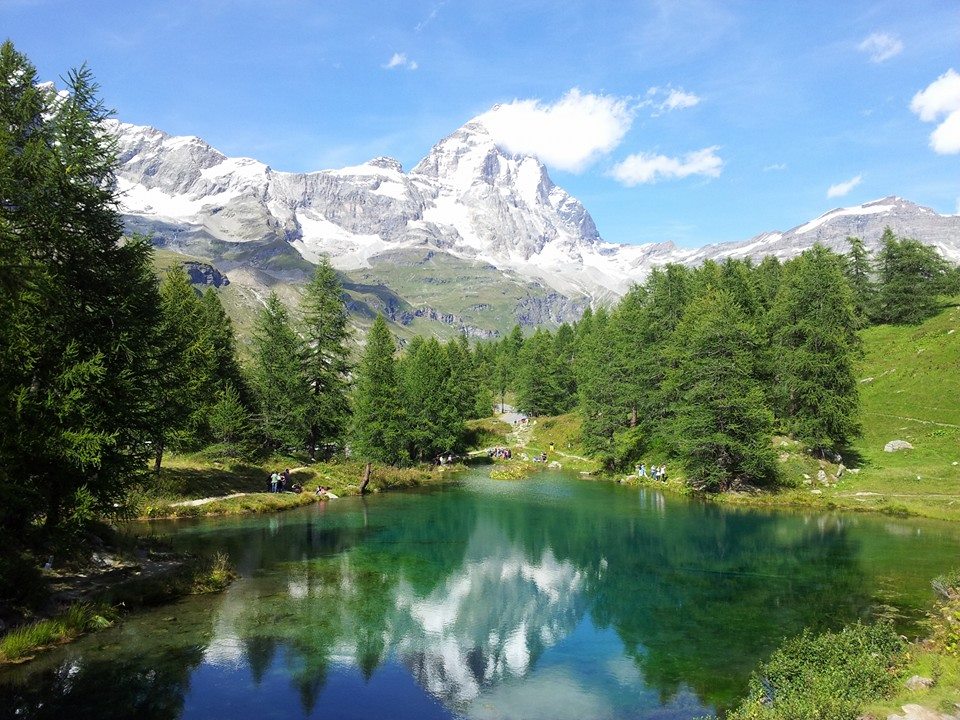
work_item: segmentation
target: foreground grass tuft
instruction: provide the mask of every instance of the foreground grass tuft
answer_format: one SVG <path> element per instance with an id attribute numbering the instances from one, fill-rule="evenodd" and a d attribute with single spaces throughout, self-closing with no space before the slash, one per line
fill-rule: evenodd
<path id="1" fill-rule="evenodd" d="M 69 607 L 61 616 L 52 619 L 44 620 L 10 631 L 0 641 L 0 663 L 19 662 L 30 658 L 40 650 L 70 641 L 87 632 L 101 629 L 112 626 L 118 616 L 118 612 L 108 605 L 97 605 L 81 603 Z"/>

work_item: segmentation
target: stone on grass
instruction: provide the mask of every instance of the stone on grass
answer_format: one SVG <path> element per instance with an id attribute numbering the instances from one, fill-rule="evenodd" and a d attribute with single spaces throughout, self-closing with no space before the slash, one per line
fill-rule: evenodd
<path id="1" fill-rule="evenodd" d="M 903 450 L 915 449 L 909 442 L 901 440 L 893 440 L 884 445 L 884 452 L 895 452 Z"/>
<path id="2" fill-rule="evenodd" d="M 888 716 L 888 720 L 958 720 L 956 715 L 943 714 L 916 704 L 902 705 L 903 715 L 892 714 Z"/>
<path id="3" fill-rule="evenodd" d="M 913 691 L 932 688 L 934 684 L 933 679 L 916 675 L 914 675 L 905 682 L 905 687 L 909 690 Z"/>

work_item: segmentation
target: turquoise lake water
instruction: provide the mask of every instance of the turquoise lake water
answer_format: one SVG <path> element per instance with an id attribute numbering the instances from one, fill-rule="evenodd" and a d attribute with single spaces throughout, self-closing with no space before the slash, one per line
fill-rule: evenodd
<path id="1" fill-rule="evenodd" d="M 233 720 L 280 718 L 689 718 L 722 713 L 744 693 L 750 671 L 783 640 L 807 627 L 829 629 L 880 614 L 893 617 L 906 634 L 919 632 L 917 622 L 933 600 L 929 579 L 960 564 L 960 527 L 871 515 L 774 512 L 723 508 L 688 499 L 546 472 L 523 482 L 494 482 L 479 468 L 447 488 L 338 500 L 277 515 L 152 524 L 151 531 L 169 537 L 177 548 L 201 553 L 228 552 L 243 576 L 224 593 L 134 614 L 116 628 L 89 636 L 26 665 L 0 671 L 0 718 L 229 718 Z"/>

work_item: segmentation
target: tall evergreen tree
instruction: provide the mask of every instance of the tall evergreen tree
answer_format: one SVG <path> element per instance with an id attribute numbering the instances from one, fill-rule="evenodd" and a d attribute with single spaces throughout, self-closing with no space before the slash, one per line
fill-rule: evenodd
<path id="1" fill-rule="evenodd" d="M 43 547 L 41 535 L 68 527 L 77 528 L 88 518 L 123 512 L 126 491 L 142 474 L 149 451 L 152 348 L 156 340 L 158 294 L 150 263 L 150 245 L 136 239 L 121 243 L 122 224 L 113 191 L 114 147 L 102 124 L 108 115 L 96 96 L 96 87 L 87 69 L 69 73 L 65 97 L 39 86 L 35 68 L 9 41 L 0 46 L 0 406 L 0 539 L 5 549 L 0 566 L 24 545 Z"/>
<path id="2" fill-rule="evenodd" d="M 398 465 L 402 460 L 405 442 L 405 421 L 402 403 L 402 395 L 394 354 L 397 347 L 382 315 L 378 315 L 367 337 L 367 344 L 356 373 L 352 403 L 353 414 L 350 439 L 352 452 L 360 458 Z"/>
<path id="3" fill-rule="evenodd" d="M 818 244 L 787 264 L 776 301 L 771 312 L 771 326 L 775 328 L 774 351 L 777 358 L 776 394 L 778 399 L 778 414 L 789 431 L 808 444 L 823 449 L 845 444 L 859 432 L 858 413 L 858 387 L 854 370 L 854 362 L 858 348 L 857 325 L 852 294 L 844 275 L 845 258 Z"/>
<path id="4" fill-rule="evenodd" d="M 609 321 L 606 309 L 601 307 L 591 316 L 588 330 L 581 331 L 578 341 L 578 353 L 575 369 L 582 422 L 581 437 L 586 449 L 612 470 L 618 460 L 614 440 L 616 433 L 626 425 L 627 419 L 619 384 L 609 380 L 616 372 L 616 359 L 610 349 Z"/>
<path id="5" fill-rule="evenodd" d="M 754 375 L 755 333 L 743 311 L 729 293 L 722 290 L 710 290 L 689 305 L 669 347 L 673 360 L 665 381 L 676 401 L 665 424 L 664 433 L 678 456 L 683 458 L 691 484 L 700 489 L 715 490 L 728 488 L 735 480 L 753 484 L 769 482 L 773 476 L 775 463 L 770 444 L 773 419 Z"/>
<path id="6" fill-rule="evenodd" d="M 515 376 L 515 387 L 519 409 L 534 416 L 558 414 L 568 408 L 575 398 L 566 394 L 563 385 L 563 369 L 556 354 L 552 333 L 539 327 L 534 335 L 526 339 L 518 355 Z"/>
<path id="7" fill-rule="evenodd" d="M 304 342 L 292 328 L 288 312 L 275 293 L 271 293 L 257 319 L 254 332 L 254 351 L 252 381 L 256 398 L 260 432 L 267 446 L 275 449 L 305 446 L 309 435 L 313 406 L 309 382 L 304 370 L 303 358 L 305 353 Z"/>
<path id="8" fill-rule="evenodd" d="M 847 241 L 850 246 L 846 259 L 844 274 L 851 288 L 855 316 L 860 327 L 866 326 L 874 306 L 875 286 L 872 278 L 873 272 L 872 262 L 869 251 L 860 237 L 848 237 Z"/>
<path id="9" fill-rule="evenodd" d="M 217 393 L 212 381 L 215 371 L 214 347 L 211 336 L 203 331 L 204 308 L 182 267 L 169 269 L 160 285 L 161 326 L 155 389 L 157 401 L 154 414 L 154 431 L 155 471 L 160 471 L 164 451 L 169 447 L 183 447 L 191 444 L 197 439 L 197 426 L 201 424 L 205 397 L 211 397 Z"/>
<path id="10" fill-rule="evenodd" d="M 896 237 L 888 226 L 881 239 L 882 246 L 877 259 L 878 279 L 876 318 L 878 322 L 896 324 L 916 324 L 933 315 L 938 307 L 937 300 L 943 288 L 942 283 L 948 266 L 934 248 L 923 244 L 913 239 L 901 239 Z"/>
<path id="11" fill-rule="evenodd" d="M 212 366 L 210 374 L 213 383 L 218 391 L 229 385 L 235 389 L 241 401 L 245 400 L 246 390 L 242 370 L 239 363 L 236 336 L 232 322 L 225 312 L 218 293 L 212 288 L 208 288 L 201 297 L 201 316 L 202 332 L 206 337 L 205 342 L 210 346 Z"/>
<path id="12" fill-rule="evenodd" d="M 441 453 L 458 450 L 464 430 L 464 419 L 463 410 L 457 407 L 454 384 L 463 382 L 459 375 L 455 381 L 451 360 L 457 362 L 458 349 L 451 352 L 451 345 L 441 346 L 434 337 L 411 344 L 399 365 L 404 404 L 404 417 L 406 421 L 405 439 L 410 457 L 418 462 L 430 459 Z"/>
<path id="13" fill-rule="evenodd" d="M 312 394 L 309 447 L 313 455 L 320 443 L 335 443 L 342 439 L 349 412 L 348 390 L 349 350 L 347 343 L 349 339 L 348 317 L 343 299 L 342 285 L 328 258 L 322 255 L 311 280 L 305 290 L 301 306 L 303 314 L 307 344 L 305 356 L 305 370 Z"/>

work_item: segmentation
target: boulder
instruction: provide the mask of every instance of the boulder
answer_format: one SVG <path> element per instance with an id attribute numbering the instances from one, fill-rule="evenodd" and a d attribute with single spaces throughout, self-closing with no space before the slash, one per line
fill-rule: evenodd
<path id="1" fill-rule="evenodd" d="M 820 469 L 817 474 L 817 482 L 820 484 L 827 484 L 828 481 L 826 472 L 822 469 Z"/>
<path id="2" fill-rule="evenodd" d="M 841 463 L 838 467 L 836 473 L 836 477 L 839 479 L 843 474 L 846 469 L 844 465 Z"/>
<path id="3" fill-rule="evenodd" d="M 912 445 L 909 442 L 901 440 L 893 440 L 884 445 L 884 452 L 896 452 L 902 450 L 914 449 Z"/>
<path id="4" fill-rule="evenodd" d="M 935 682 L 930 678 L 914 675 L 905 682 L 905 687 L 909 690 L 913 691 L 932 688 Z"/>
<path id="5" fill-rule="evenodd" d="M 904 714 L 900 715 L 892 714 L 888 716 L 888 720 L 957 720 L 957 716 L 940 713 L 916 704 L 910 704 L 902 706 Z"/>

